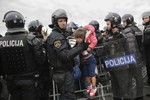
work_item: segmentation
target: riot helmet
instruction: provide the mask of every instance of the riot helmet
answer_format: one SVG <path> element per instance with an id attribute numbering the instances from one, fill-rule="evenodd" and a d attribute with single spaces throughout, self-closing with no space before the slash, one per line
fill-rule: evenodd
<path id="1" fill-rule="evenodd" d="M 111 23 L 111 28 L 118 27 L 121 23 L 121 18 L 119 14 L 115 13 L 110 13 L 105 17 L 105 21 L 108 21 L 108 19 Z"/>
<path id="2" fill-rule="evenodd" d="M 130 14 L 126 14 L 122 16 L 122 21 L 124 21 L 128 24 L 127 25 L 136 23 L 134 21 L 134 17 Z"/>
<path id="3" fill-rule="evenodd" d="M 143 23 L 141 24 L 145 25 L 149 25 L 150 23 L 150 15 L 150 11 L 146 11 L 148 12 L 144 12 L 142 15 Z M 145 21 L 144 22 L 144 18 L 145 18 L 148 17 L 149 19 L 149 20 Z"/>
<path id="4" fill-rule="evenodd" d="M 62 9 L 59 9 L 57 10 L 52 13 L 51 20 L 53 25 L 57 25 L 57 20 L 61 18 L 65 18 L 66 19 L 66 23 L 68 19 L 66 11 Z"/>
<path id="5" fill-rule="evenodd" d="M 25 20 L 22 14 L 16 11 L 9 11 L 4 15 L 3 22 L 7 23 L 6 24 L 6 26 L 8 29 L 13 28 L 24 28 Z"/>
<path id="6" fill-rule="evenodd" d="M 40 21 L 36 20 L 35 21 L 31 21 L 28 26 L 29 33 L 30 32 L 41 32 L 42 30 L 43 25 L 42 24 Z"/>
<path id="7" fill-rule="evenodd" d="M 99 25 L 98 21 L 94 20 L 93 20 L 89 22 L 89 25 L 92 25 L 95 29 L 95 31 L 99 30 Z"/>
<path id="8" fill-rule="evenodd" d="M 142 15 L 142 18 L 146 17 L 150 17 L 150 11 L 146 12 L 145 11 Z"/>

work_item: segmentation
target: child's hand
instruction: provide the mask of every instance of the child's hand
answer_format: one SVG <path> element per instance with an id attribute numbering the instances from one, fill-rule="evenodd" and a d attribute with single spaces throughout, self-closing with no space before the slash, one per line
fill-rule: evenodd
<path id="1" fill-rule="evenodd" d="M 72 20 L 69 24 L 69 27 L 73 28 L 72 27 L 73 24 Z"/>
<path id="2" fill-rule="evenodd" d="M 88 47 L 87 50 L 89 53 L 92 49 Z"/>

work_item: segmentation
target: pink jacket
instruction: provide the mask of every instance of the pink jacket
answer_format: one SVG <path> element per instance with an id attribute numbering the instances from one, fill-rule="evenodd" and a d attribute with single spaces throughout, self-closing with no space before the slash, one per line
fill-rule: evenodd
<path id="1" fill-rule="evenodd" d="M 84 29 L 89 29 L 90 31 L 90 33 L 86 33 L 85 40 L 86 43 L 90 43 L 89 46 L 89 48 L 94 49 L 94 48 L 97 44 L 98 41 L 97 40 L 95 32 L 95 28 L 91 25 L 88 25 L 84 26 Z"/>

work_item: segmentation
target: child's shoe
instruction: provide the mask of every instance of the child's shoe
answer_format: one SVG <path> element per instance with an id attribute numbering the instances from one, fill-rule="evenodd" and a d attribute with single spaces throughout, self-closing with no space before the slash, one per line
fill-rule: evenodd
<path id="1" fill-rule="evenodd" d="M 92 88 L 92 84 L 88 86 L 87 87 L 87 92 L 86 90 L 87 94 L 89 94 Z"/>
<path id="2" fill-rule="evenodd" d="M 97 90 L 96 86 L 93 86 L 90 92 L 90 96 L 95 96 L 95 95 L 97 91 Z"/>

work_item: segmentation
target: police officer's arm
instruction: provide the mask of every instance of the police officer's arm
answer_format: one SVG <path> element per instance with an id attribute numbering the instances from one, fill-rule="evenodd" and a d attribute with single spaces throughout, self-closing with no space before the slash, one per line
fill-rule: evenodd
<path id="1" fill-rule="evenodd" d="M 82 51 L 88 48 L 88 45 L 83 43 L 79 44 L 75 47 L 71 49 L 68 48 L 68 45 L 66 41 L 64 40 L 55 40 L 53 46 L 54 44 L 53 48 L 54 47 L 53 49 L 55 50 L 57 54 L 60 58 L 61 59 L 63 60 L 61 61 L 70 61 L 71 60 L 76 56 Z"/>
<path id="2" fill-rule="evenodd" d="M 44 63 L 46 59 L 45 60 L 46 56 L 46 55 L 43 51 L 42 45 L 41 41 L 37 38 L 36 37 L 36 36 L 30 34 L 27 36 L 27 40 L 31 47 L 32 52 L 34 57 L 33 59 L 35 60 L 37 64 L 43 64 Z"/>

